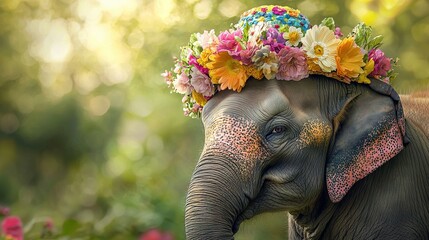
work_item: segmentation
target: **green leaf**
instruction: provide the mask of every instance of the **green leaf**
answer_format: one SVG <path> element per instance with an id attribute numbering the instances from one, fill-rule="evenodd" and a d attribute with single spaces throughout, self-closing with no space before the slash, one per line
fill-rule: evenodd
<path id="1" fill-rule="evenodd" d="M 331 30 L 335 30 L 335 23 L 333 18 L 332 17 L 328 17 L 328 18 L 323 19 L 320 25 L 322 26 L 326 26 L 327 27 Z"/>
<path id="2" fill-rule="evenodd" d="M 243 41 L 246 42 L 248 41 L 249 34 L 248 32 L 250 28 L 249 24 L 246 23 L 243 29 Z"/>
<path id="3" fill-rule="evenodd" d="M 285 25 L 281 27 L 280 26 L 279 31 L 280 33 L 284 33 L 289 31 L 289 25 Z"/>
<path id="4" fill-rule="evenodd" d="M 242 49 L 246 49 L 246 45 L 244 40 L 237 36 L 234 37 L 234 38 L 236 42 L 240 44 L 242 48 Z"/>
<path id="5" fill-rule="evenodd" d="M 382 44 L 382 40 L 383 42 L 384 37 L 380 35 L 379 35 L 375 37 L 368 43 L 368 49 L 374 49 L 379 48 Z"/>
<path id="6" fill-rule="evenodd" d="M 352 36 L 354 36 L 355 41 L 357 45 L 367 50 L 369 38 L 371 37 L 372 32 L 372 28 L 364 23 L 359 23 L 352 31 Z"/>
<path id="7" fill-rule="evenodd" d="M 77 231 L 81 226 L 81 225 L 77 220 L 73 219 L 68 219 L 63 223 L 62 230 L 62 234 L 65 235 L 71 235 Z"/>

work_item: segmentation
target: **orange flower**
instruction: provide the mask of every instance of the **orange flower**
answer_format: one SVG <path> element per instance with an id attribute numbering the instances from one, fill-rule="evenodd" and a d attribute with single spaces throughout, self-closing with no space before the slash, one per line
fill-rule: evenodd
<path id="1" fill-rule="evenodd" d="M 209 57 L 211 61 L 207 65 L 209 72 L 210 77 L 213 84 L 220 84 L 221 90 L 230 89 L 235 91 L 240 92 L 244 86 L 248 78 L 245 67 L 239 61 L 234 59 L 226 52 L 219 52 L 218 54 L 214 54 Z"/>
<path id="2" fill-rule="evenodd" d="M 337 48 L 337 56 L 335 57 L 337 65 L 337 73 L 339 76 L 351 78 L 358 78 L 359 74 L 363 72 L 362 67 L 366 65 L 363 61 L 363 55 L 359 47 L 355 43 L 353 37 L 348 37 L 340 42 Z"/>
<path id="3" fill-rule="evenodd" d="M 254 78 L 258 80 L 261 80 L 264 76 L 262 71 L 258 69 L 253 66 L 252 66 L 248 65 L 250 66 L 245 66 L 246 72 L 246 73 L 248 76 L 252 76 Z"/>
<path id="4" fill-rule="evenodd" d="M 323 72 L 320 66 L 316 63 L 314 63 L 318 60 L 317 59 L 311 58 L 307 58 L 307 60 L 308 70 L 312 72 Z"/>
<path id="5" fill-rule="evenodd" d="M 300 12 L 299 11 L 294 9 L 290 9 L 289 11 L 288 9 L 288 14 L 293 17 L 298 17 Z"/>

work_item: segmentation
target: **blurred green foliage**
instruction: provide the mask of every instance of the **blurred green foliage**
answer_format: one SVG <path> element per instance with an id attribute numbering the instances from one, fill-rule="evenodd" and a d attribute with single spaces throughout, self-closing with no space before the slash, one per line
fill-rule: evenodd
<path id="1" fill-rule="evenodd" d="M 184 239 L 184 208 L 187 185 L 203 145 L 203 130 L 200 121 L 182 117 L 180 96 L 169 93 L 160 76 L 161 71 L 173 67 L 172 56 L 179 54 L 179 47 L 186 44 L 191 33 L 212 29 L 217 31 L 228 28 L 242 12 L 262 3 L 256 0 L 184 0 L 4 0 L 0 4 L 0 205 L 10 206 L 12 214 L 21 216 L 26 227 L 26 239 L 38 239 L 40 226 L 46 217 L 53 218 L 55 235 L 64 239 L 137 239 L 140 234 L 154 227 L 173 233 L 176 239 Z M 267 4 L 288 5 L 301 10 L 313 23 L 317 23 L 327 16 L 332 16 L 346 34 L 361 20 L 374 27 L 374 32 L 385 36 L 383 49 L 388 56 L 400 58 L 399 77 L 392 84 L 403 93 L 429 86 L 428 62 L 429 4 L 426 0 L 411 1 L 365 0 L 328 1 L 324 0 L 268 1 Z M 236 239 L 283 239 L 287 232 L 286 213 L 264 215 L 243 225 Z"/>

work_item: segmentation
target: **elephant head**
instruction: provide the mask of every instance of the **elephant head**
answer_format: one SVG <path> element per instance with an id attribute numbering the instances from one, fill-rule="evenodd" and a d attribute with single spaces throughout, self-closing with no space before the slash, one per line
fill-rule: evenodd
<path id="1" fill-rule="evenodd" d="M 322 222 L 330 221 L 329 214 L 321 215 L 325 210 L 344 202 L 348 196 L 355 196 L 361 179 L 370 179 L 368 175 L 393 158 L 403 149 L 407 139 L 405 135 L 405 122 L 399 97 L 388 83 L 394 76 L 395 59 L 385 57 L 380 48 L 382 37 L 371 37 L 372 28 L 362 24 L 356 25 L 348 37 L 341 39 L 342 34 L 332 18 L 325 18 L 320 25 L 312 25 L 300 11 L 288 7 L 274 6 L 260 6 L 243 13 L 237 24 L 216 36 L 213 31 L 193 34 L 188 45 L 183 48 L 173 71 L 163 74 L 173 91 L 183 94 L 184 114 L 196 117 L 202 116 L 205 132 L 205 144 L 191 181 L 186 202 L 185 221 L 187 239 L 232 239 L 241 222 L 263 212 L 286 210 L 297 219 L 291 226 L 310 228 L 307 220 L 322 216 L 323 221 L 314 223 L 312 227 L 322 229 Z"/>
<path id="2" fill-rule="evenodd" d="M 337 203 L 352 189 L 354 184 L 400 152 L 403 147 L 403 120 L 400 105 L 395 99 L 395 94 L 378 86 L 376 80 L 372 85 L 353 84 L 348 85 L 322 76 L 312 76 L 297 82 L 249 79 L 244 90 L 240 93 L 229 91 L 220 92 L 210 100 L 204 108 L 202 118 L 205 130 L 205 147 L 194 172 L 190 185 L 186 205 L 186 231 L 187 239 L 232 239 L 241 222 L 263 212 L 288 210 L 292 215 L 303 215 L 310 214 L 323 203 Z"/>

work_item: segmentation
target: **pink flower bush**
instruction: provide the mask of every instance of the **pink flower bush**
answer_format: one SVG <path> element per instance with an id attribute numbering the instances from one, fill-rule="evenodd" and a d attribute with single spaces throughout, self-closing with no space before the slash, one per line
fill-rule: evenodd
<path id="1" fill-rule="evenodd" d="M 139 238 L 139 240 L 172 240 L 174 239 L 172 235 L 169 233 L 164 233 L 157 229 L 152 229 L 142 234 Z"/>
<path id="2" fill-rule="evenodd" d="M 242 38 L 242 32 L 241 30 L 237 30 L 232 32 L 226 31 L 223 32 L 218 36 L 219 44 L 217 48 L 218 52 L 227 51 L 229 55 L 233 57 L 237 57 L 240 53 L 241 50 L 242 52 L 242 48 L 239 42 L 237 42 L 236 37 L 240 39 Z"/>
<path id="3" fill-rule="evenodd" d="M 2 229 L 2 233 L 5 237 L 6 236 L 13 238 L 15 240 L 22 240 L 24 239 L 23 234 L 23 228 L 22 223 L 19 217 L 15 216 L 11 216 L 4 218 L 1 225 Z"/>
<path id="4" fill-rule="evenodd" d="M 277 78 L 281 80 L 292 80 L 297 81 L 302 79 L 308 77 L 308 69 L 306 57 L 304 52 L 298 48 L 286 46 L 287 47 L 282 48 L 278 54 L 279 66 L 280 66 L 276 75 Z"/>
<path id="5" fill-rule="evenodd" d="M 374 63 L 374 70 L 368 75 L 377 78 L 383 77 L 387 76 L 387 72 L 391 69 L 391 62 L 390 64 L 391 59 L 386 57 L 385 56 L 383 52 L 379 49 L 373 49 L 369 51 L 368 56 L 369 59 L 373 59 Z"/>
<path id="6" fill-rule="evenodd" d="M 214 93 L 214 87 L 209 77 L 205 74 L 201 73 L 198 69 L 194 68 L 191 71 L 191 84 L 195 91 L 202 94 L 203 96 L 208 97 L 212 96 Z"/>

